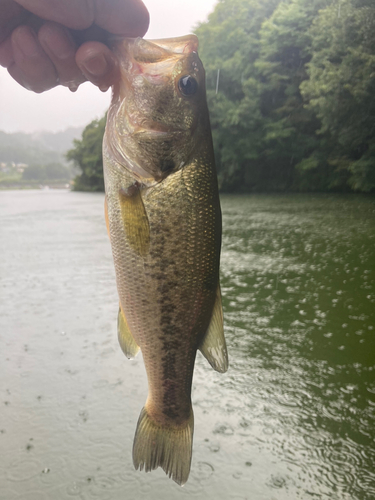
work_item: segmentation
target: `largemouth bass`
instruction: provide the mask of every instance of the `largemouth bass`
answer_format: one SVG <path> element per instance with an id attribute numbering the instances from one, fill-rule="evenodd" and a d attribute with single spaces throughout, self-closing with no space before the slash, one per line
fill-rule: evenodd
<path id="1" fill-rule="evenodd" d="M 119 343 L 129 359 L 141 349 L 148 378 L 149 394 L 139 418 L 133 445 L 134 467 L 151 471 L 159 466 L 181 486 L 187 481 L 191 465 L 193 430 L 193 412 L 191 402 L 191 388 L 196 353 L 198 348 L 216 371 L 226 372 L 228 363 L 223 328 L 223 319 L 219 281 L 219 265 L 221 241 L 221 215 L 208 110 L 206 102 L 204 68 L 197 54 L 198 41 L 194 34 L 179 38 L 147 41 L 139 38 L 118 40 L 113 48 L 119 59 L 121 76 L 113 88 L 112 101 L 108 113 L 103 149 L 107 224 L 113 253 L 120 304 L 118 322 Z"/>

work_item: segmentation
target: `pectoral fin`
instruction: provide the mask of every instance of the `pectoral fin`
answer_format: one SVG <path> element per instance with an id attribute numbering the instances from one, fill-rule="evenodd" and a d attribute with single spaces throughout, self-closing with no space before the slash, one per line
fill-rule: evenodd
<path id="1" fill-rule="evenodd" d="M 117 322 L 118 330 L 118 339 L 123 352 L 130 359 L 134 358 L 137 354 L 140 348 L 135 341 L 131 333 L 125 316 L 120 305 L 118 316 L 118 324 Z"/>
<path id="2" fill-rule="evenodd" d="M 223 320 L 223 313 L 222 309 L 220 285 L 218 285 L 216 298 L 214 307 L 209 327 L 204 338 L 199 348 L 212 367 L 217 371 L 223 373 L 227 371 L 228 367 L 228 357 L 226 344 L 224 335 Z"/>
<path id="3" fill-rule="evenodd" d="M 150 232 L 148 219 L 141 195 L 141 192 L 137 183 L 135 183 L 128 188 L 127 190 L 121 189 L 119 193 L 122 219 L 127 240 L 131 248 L 139 255 L 144 257 L 149 253 L 150 243 Z"/>

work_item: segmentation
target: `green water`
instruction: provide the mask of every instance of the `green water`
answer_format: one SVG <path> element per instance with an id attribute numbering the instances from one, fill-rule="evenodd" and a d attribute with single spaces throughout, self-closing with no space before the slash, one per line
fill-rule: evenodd
<path id="1" fill-rule="evenodd" d="M 330 495 L 340 498 L 375 498 L 374 452 L 375 422 L 375 200 L 353 197 L 309 196 L 270 197 L 223 198 L 225 235 L 223 249 L 222 282 L 234 380 L 239 373 L 245 381 L 243 391 L 256 401 L 256 416 L 262 431 L 273 436 L 266 444 L 280 460 L 299 465 L 306 475 L 306 492 L 313 496 Z M 248 417 L 250 427 L 254 417 L 249 410 Z"/>
<path id="2" fill-rule="evenodd" d="M 52 191 L 0 192 L 0 449 L 0 500 L 61 500 L 69 498 L 111 500 L 130 498 L 160 499 L 197 498 L 256 500 L 328 498 L 340 500 L 375 499 L 375 199 L 357 196 L 221 196 L 224 224 L 221 277 L 230 369 L 225 375 L 217 373 L 198 355 L 193 387 L 195 426 L 192 472 L 184 489 L 171 482 L 161 470 L 147 474 L 132 470 L 131 449 L 137 418 L 147 396 L 147 384 L 141 355 L 129 363 L 117 345 L 116 332 L 117 297 L 112 260 L 103 217 L 103 195 Z"/>

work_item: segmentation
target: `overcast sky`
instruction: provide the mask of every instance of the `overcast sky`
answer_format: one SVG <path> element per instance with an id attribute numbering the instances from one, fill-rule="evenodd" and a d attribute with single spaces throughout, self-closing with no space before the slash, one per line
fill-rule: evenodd
<path id="1" fill-rule="evenodd" d="M 0 130 L 7 132 L 23 131 L 30 132 L 45 130 L 53 132 L 63 130 L 70 126 L 80 126 L 85 125 L 96 118 L 101 118 L 108 107 L 110 98 L 110 91 L 103 93 L 91 84 L 87 83 L 83 84 L 76 93 L 71 93 L 67 88 L 59 87 L 38 95 L 24 89 L 12 80 L 5 69 L 0 66 Z M 190 33 L 192 29 L 198 22 L 206 20 L 208 14 L 212 11 L 217 0 L 191 0 L 187 1 L 175 0 L 143 0 L 150 12 L 150 28 L 145 38 L 163 38 L 181 36 Z"/>

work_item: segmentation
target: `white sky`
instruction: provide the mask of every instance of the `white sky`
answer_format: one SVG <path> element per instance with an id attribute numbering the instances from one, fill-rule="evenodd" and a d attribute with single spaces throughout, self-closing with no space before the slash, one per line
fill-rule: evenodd
<path id="1" fill-rule="evenodd" d="M 72 93 L 66 88 L 58 87 L 42 94 L 35 94 L 25 89 L 12 80 L 5 69 L 0 66 L 0 130 L 7 132 L 14 132 L 18 131 L 31 132 L 42 130 L 54 132 L 63 130 L 70 126 L 81 126 L 86 125 L 95 118 L 101 118 L 108 107 L 110 98 L 110 91 L 103 93 L 91 84 L 87 83 L 83 84 L 76 93 Z M 150 13 L 150 27 L 145 38 L 163 38 L 181 36 L 190 33 L 192 29 L 198 22 L 206 20 L 207 16 L 213 9 L 217 0 L 143 0 Z"/>

